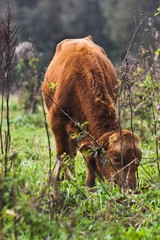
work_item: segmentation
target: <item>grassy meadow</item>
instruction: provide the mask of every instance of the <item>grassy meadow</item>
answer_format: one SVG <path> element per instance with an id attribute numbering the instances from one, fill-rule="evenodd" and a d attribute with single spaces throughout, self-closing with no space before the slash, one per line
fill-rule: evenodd
<path id="1" fill-rule="evenodd" d="M 51 8 L 47 0 L 45 9 L 51 10 L 51 15 L 42 9 L 45 4 L 37 5 L 32 9 L 33 3 L 29 3 L 31 7 L 25 9 L 22 3 L 22 11 L 16 11 L 26 18 L 17 25 L 14 21 L 12 11 L 9 6 L 4 20 L 0 19 L 0 240 L 105 240 L 160 240 L 160 152 L 159 148 L 160 138 L 160 120 L 159 71 L 160 51 L 159 32 L 156 28 L 153 20 L 140 14 L 139 22 L 134 18 L 135 31 L 129 43 L 122 41 L 123 45 L 117 36 L 117 47 L 120 43 L 120 50 L 117 50 L 115 43 L 104 39 L 104 43 L 113 46 L 112 52 L 119 56 L 123 46 L 127 45 L 117 64 L 118 71 L 119 85 L 116 90 L 118 95 L 117 114 L 122 127 L 135 132 L 141 137 L 142 159 L 137 174 L 137 185 L 136 190 L 122 190 L 106 181 L 103 182 L 97 179 L 95 188 L 91 191 L 85 187 L 86 170 L 84 160 L 79 152 L 75 158 L 76 172 L 76 178 L 70 174 L 70 180 L 61 182 L 59 200 L 54 199 L 53 190 L 52 175 L 56 162 L 55 143 L 51 132 L 47 133 L 44 110 L 43 105 L 38 94 L 40 85 L 41 73 L 46 65 L 43 61 L 50 51 L 50 47 L 56 43 L 58 35 L 56 31 L 54 43 L 54 25 L 51 24 L 52 30 L 47 30 L 51 38 L 47 44 L 47 35 L 41 33 L 46 31 L 46 27 L 52 22 L 48 16 L 55 16 L 58 24 L 55 29 L 63 30 L 65 37 L 67 32 L 61 27 L 59 19 L 53 12 L 54 7 Z M 38 33 L 35 29 L 40 29 L 40 35 L 36 37 L 40 42 L 39 51 L 35 50 L 38 46 L 28 42 L 17 43 L 19 28 L 26 30 L 33 26 L 31 33 Z M 39 12 L 45 12 L 47 17 L 40 17 L 43 21 L 42 30 L 35 24 Z M 117 34 L 123 36 L 125 32 L 131 34 L 130 21 L 129 28 L 123 32 L 119 30 L 119 24 Z M 63 171 L 68 163 L 67 160 L 62 167 Z M 51 84 L 50 88 L 54 91 L 56 86 Z M 159 7 L 154 17 L 160 14 Z M 49 146 L 49 136 L 51 144 L 51 152 Z M 33 35 L 28 34 L 27 40 Z M 81 20 L 80 15 L 74 14 Z M 15 91 L 17 95 L 10 94 Z M 94 33 L 98 32 L 93 27 Z M 62 9 L 56 4 L 56 8 Z M 106 32 L 105 26 L 102 32 Z M 41 6 L 42 10 L 36 7 Z M 39 0 L 34 3 L 39 4 Z M 33 21 L 31 17 L 33 13 Z"/>
<path id="2" fill-rule="evenodd" d="M 77 154 L 76 161 L 76 178 L 61 182 L 61 192 L 58 202 L 54 201 L 52 184 L 48 183 L 50 167 L 54 168 L 55 160 L 55 146 L 53 138 L 50 132 L 51 139 L 52 157 L 50 162 L 49 157 L 48 144 L 42 108 L 39 104 L 37 113 L 33 114 L 24 112 L 16 96 L 11 96 L 10 103 L 10 121 L 11 143 L 10 151 L 7 166 L 8 167 L 7 176 L 3 177 L 4 171 L 3 154 L 0 158 L 0 220 L 1 222 L 0 239 L 10 239 L 27 240 L 32 239 L 36 240 L 45 239 L 59 239 L 63 240 L 68 239 L 79 240 L 83 239 L 96 240 L 110 239 L 121 240 L 136 240 L 149 239 L 156 240 L 160 239 L 160 178 L 158 171 L 156 159 L 155 144 L 154 138 L 150 137 L 148 141 L 142 141 L 143 158 L 138 171 L 138 182 L 136 191 L 132 191 L 122 192 L 115 186 L 110 185 L 107 181 L 101 183 L 97 180 L 95 191 L 91 192 L 84 187 L 85 183 L 85 175 L 86 171 L 84 161 L 80 153 Z"/>

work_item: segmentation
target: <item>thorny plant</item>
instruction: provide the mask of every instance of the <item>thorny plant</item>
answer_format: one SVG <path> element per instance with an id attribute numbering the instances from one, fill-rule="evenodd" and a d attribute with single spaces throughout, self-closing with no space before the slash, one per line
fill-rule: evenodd
<path id="1" fill-rule="evenodd" d="M 9 105 L 11 85 L 13 81 L 13 74 L 15 62 L 14 56 L 16 43 L 17 39 L 16 38 L 18 29 L 17 25 L 12 24 L 14 23 L 12 12 L 9 5 L 6 13 L 5 20 L 0 20 L 0 84 L 1 88 L 0 91 L 1 95 L 0 122 L 0 146 L 1 150 L 0 165 L 0 184 L 1 182 L 0 190 L 1 194 L 0 199 L 0 211 L 1 211 L 5 202 L 4 194 L 7 190 L 7 181 L 11 167 L 13 168 L 13 179 L 15 178 L 15 174 L 14 161 L 11 162 L 9 157 L 11 141 L 10 124 L 10 112 Z M 15 207 L 16 203 L 16 186 L 13 184 L 10 190 L 11 192 L 12 206 Z M 14 234 L 16 240 L 17 238 L 17 234 L 16 221 L 14 221 Z M 3 220 L 0 224 L 0 228 L 3 227 Z"/>
<path id="2" fill-rule="evenodd" d="M 4 161 L 4 173 L 5 177 L 7 175 L 8 159 L 8 153 L 9 155 L 11 137 L 10 130 L 9 100 L 10 96 L 11 84 L 13 80 L 14 60 L 14 56 L 16 41 L 16 36 L 18 29 L 17 25 L 12 25 L 13 20 L 13 16 L 10 8 L 8 6 L 8 9 L 6 15 L 6 21 L 1 21 L 0 24 L 0 32 L 1 36 L 0 41 L 0 57 L 1 69 L 0 67 L 1 79 L 0 77 L 2 89 L 1 90 L 1 109 L 0 130 L 0 142 L 1 148 L 2 158 Z M 3 128 L 4 122 L 5 120 L 6 124 L 6 129 Z"/>
<path id="3" fill-rule="evenodd" d="M 160 162 L 159 151 L 160 129 L 159 125 L 160 123 L 158 119 L 160 107 L 159 96 L 159 92 L 160 88 L 159 81 L 160 72 L 159 70 L 160 58 L 160 54 L 158 49 L 160 48 L 160 43 L 159 39 L 160 34 L 157 29 L 155 29 L 153 20 L 150 18 L 146 18 L 137 26 L 136 33 L 140 29 L 144 31 L 143 37 L 143 41 L 141 41 L 139 45 L 139 53 L 137 58 L 134 58 L 130 51 L 130 45 L 125 56 L 124 61 L 120 70 L 120 78 L 121 82 L 118 101 L 119 117 L 121 123 L 121 109 L 130 109 L 130 127 L 132 132 L 134 131 L 133 120 L 138 116 L 140 116 L 141 123 L 139 129 L 141 138 L 144 139 L 148 137 L 143 129 L 143 122 L 147 120 L 152 127 L 152 130 L 151 134 L 155 136 L 155 147 L 157 168 L 160 175 Z M 143 43 L 144 39 L 148 37 L 148 33 L 150 33 L 149 37 L 153 39 L 155 46 L 147 46 Z M 123 119 L 128 120 L 125 116 L 127 111 L 123 111 Z"/>

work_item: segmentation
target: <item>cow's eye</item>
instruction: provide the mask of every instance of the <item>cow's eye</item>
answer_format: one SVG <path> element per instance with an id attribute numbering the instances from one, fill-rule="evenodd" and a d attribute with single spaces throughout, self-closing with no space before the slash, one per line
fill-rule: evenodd
<path id="1" fill-rule="evenodd" d="M 109 155 L 113 163 L 119 163 L 120 161 L 120 157 L 118 153 L 116 152 L 111 152 Z"/>
<path id="2" fill-rule="evenodd" d="M 114 156 L 112 159 L 113 164 L 117 165 L 121 163 L 120 157 L 118 156 Z"/>
<path id="3" fill-rule="evenodd" d="M 118 163 L 120 162 L 120 159 L 118 157 L 114 157 L 113 160 L 113 162 Z"/>

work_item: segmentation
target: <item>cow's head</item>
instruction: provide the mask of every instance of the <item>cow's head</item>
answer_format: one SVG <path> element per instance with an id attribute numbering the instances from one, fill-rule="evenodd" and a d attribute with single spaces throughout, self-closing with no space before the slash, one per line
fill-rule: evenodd
<path id="1" fill-rule="evenodd" d="M 139 163 L 140 163 L 142 154 L 139 145 L 139 140 L 138 136 L 132 134 L 132 132 L 125 130 L 124 129 L 121 133 L 119 132 L 115 132 L 108 136 L 108 134 L 104 134 L 99 140 L 100 145 L 103 147 L 106 152 L 106 156 L 104 152 L 100 151 L 97 155 L 97 160 L 96 158 L 98 170 L 101 172 L 104 177 L 110 181 L 112 181 L 120 186 L 124 187 L 128 187 L 132 189 L 136 188 L 136 173 Z"/>
<path id="2" fill-rule="evenodd" d="M 110 134 L 106 133 L 99 138 L 98 141 L 99 146 L 97 148 L 97 144 L 93 142 L 86 147 L 92 155 L 96 159 L 96 163 L 98 170 L 102 176 L 108 180 L 117 184 L 121 187 L 127 187 L 133 189 L 136 187 L 136 172 L 139 164 L 141 160 L 141 156 L 142 154 L 139 145 L 139 140 L 138 136 L 127 130 L 123 130 L 121 133 L 117 131 Z"/>

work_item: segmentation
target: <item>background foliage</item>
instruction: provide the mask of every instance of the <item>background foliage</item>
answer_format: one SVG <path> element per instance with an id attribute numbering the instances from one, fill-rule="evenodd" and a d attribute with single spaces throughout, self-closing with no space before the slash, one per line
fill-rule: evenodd
<path id="1" fill-rule="evenodd" d="M 153 17 L 154 14 L 159 6 L 159 0 L 148 0 L 150 1 L 142 0 L 141 1 L 135 0 L 124 0 L 120 1 L 116 0 L 63 0 L 59 1 L 55 0 L 12 0 L 10 2 L 14 12 L 17 23 L 19 26 L 19 34 L 18 41 L 31 41 L 36 47 L 39 54 L 43 55 L 41 62 L 42 69 L 46 66 L 53 55 L 56 44 L 64 38 L 75 38 L 84 37 L 91 34 L 94 40 L 103 47 L 114 62 L 119 62 L 121 53 L 130 38 L 133 34 L 136 25 L 144 13 L 149 17 Z M 0 2 L 0 14 L 2 17 L 5 13 L 4 9 L 8 1 L 2 0 Z M 156 27 L 159 25 L 160 21 L 159 15 L 154 20 L 156 23 Z"/>

